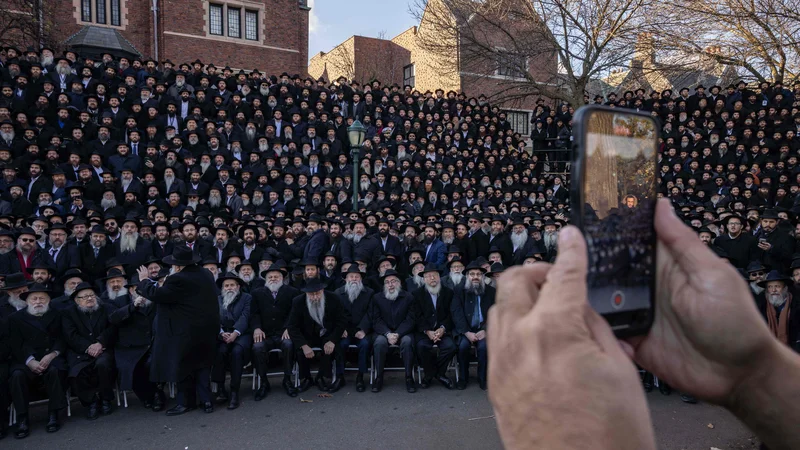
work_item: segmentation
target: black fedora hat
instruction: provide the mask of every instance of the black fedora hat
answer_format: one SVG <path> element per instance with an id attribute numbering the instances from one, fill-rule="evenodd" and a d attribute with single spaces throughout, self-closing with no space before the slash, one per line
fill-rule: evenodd
<path id="1" fill-rule="evenodd" d="M 326 284 L 322 282 L 319 278 L 312 278 L 307 280 L 305 284 L 301 289 L 302 292 L 306 293 L 322 291 L 326 288 Z"/>
<path id="2" fill-rule="evenodd" d="M 430 272 L 435 272 L 441 275 L 442 271 L 442 270 L 439 269 L 437 265 L 431 262 L 430 262 L 426 264 L 425 264 L 424 268 L 421 273 L 423 275 Z"/>
<path id="3" fill-rule="evenodd" d="M 761 263 L 757 261 L 752 261 L 754 262 L 749 263 L 746 270 L 747 273 L 757 272 L 761 271 L 765 271 L 766 269 Z"/>
<path id="4" fill-rule="evenodd" d="M 77 285 L 75 289 L 71 295 L 70 296 L 70 300 L 74 301 L 76 296 L 78 295 L 78 293 L 84 290 L 92 290 L 93 293 L 95 291 L 94 290 L 91 284 L 87 282 L 84 281 Z"/>
<path id="5" fill-rule="evenodd" d="M 55 269 L 49 265 L 44 263 L 36 263 L 27 267 L 25 271 L 31 274 L 37 269 L 43 269 L 48 270 L 51 274 L 55 275 Z"/>
<path id="6" fill-rule="evenodd" d="M 76 268 L 70 268 L 58 279 L 58 283 L 62 285 L 68 280 L 72 278 L 80 278 L 84 282 L 88 280 L 85 273 L 81 272 L 81 270 Z"/>
<path id="7" fill-rule="evenodd" d="M 491 275 L 499 274 L 505 271 L 505 268 L 502 263 L 496 262 L 490 265 L 490 271 L 486 274 Z"/>
<path id="8" fill-rule="evenodd" d="M 449 269 L 452 265 L 453 264 L 457 262 L 462 264 L 463 265 L 464 264 L 462 260 L 459 256 L 456 256 L 446 263 L 447 268 Z"/>
<path id="9" fill-rule="evenodd" d="M 776 270 L 771 270 L 763 281 L 758 282 L 759 287 L 766 287 L 767 282 L 776 281 L 780 281 L 786 284 L 791 283 L 792 279 L 782 274 Z"/>
<path id="10" fill-rule="evenodd" d="M 217 279 L 217 284 L 221 287 L 225 280 L 232 280 L 236 281 L 241 287 L 244 283 L 244 282 L 239 276 L 232 272 L 228 272 L 221 276 Z"/>
<path id="11" fill-rule="evenodd" d="M 763 212 L 763 213 L 760 218 L 761 219 L 772 219 L 776 220 L 780 219 L 780 218 L 777 213 L 774 209 L 768 209 Z"/>
<path id="12" fill-rule="evenodd" d="M 346 278 L 348 274 L 354 273 L 359 274 L 362 278 L 363 279 L 365 275 L 365 273 L 361 271 L 357 264 L 351 264 L 348 268 L 348 270 L 343 272 L 342 273 L 342 278 Z"/>
<path id="13" fill-rule="evenodd" d="M 114 278 L 125 278 L 126 274 L 122 271 L 118 269 L 114 268 L 113 268 L 108 271 L 106 276 L 98 279 L 100 280 L 98 281 L 103 281 L 104 282 Z"/>
<path id="14" fill-rule="evenodd" d="M 201 256 L 199 254 L 195 254 L 190 248 L 182 246 L 177 246 L 174 250 L 172 254 L 167 256 L 162 259 L 163 263 L 167 265 L 187 266 L 196 264 L 201 261 Z"/>
<path id="15" fill-rule="evenodd" d="M 264 278 L 268 272 L 275 271 L 281 272 L 282 275 L 285 276 L 288 274 L 288 269 L 285 262 L 282 260 L 277 260 L 266 269 L 260 272 L 260 275 Z"/>
<path id="16" fill-rule="evenodd" d="M 475 260 L 471 262 L 465 267 L 465 268 L 464 272 L 467 273 L 471 270 L 475 270 L 475 269 L 479 270 L 483 273 L 485 274 L 486 270 L 482 267 L 479 261 L 480 260 Z"/>
<path id="17" fill-rule="evenodd" d="M 383 283 L 387 277 L 393 276 L 399 279 L 401 279 L 400 275 L 396 270 L 392 269 L 388 269 L 380 278 Z"/>
<path id="18" fill-rule="evenodd" d="M 24 274 L 20 272 L 16 272 L 11 274 L 10 274 L 5 277 L 5 282 L 4 286 L 0 289 L 5 291 L 19 288 L 28 286 L 31 284 L 25 278 Z"/>
<path id="19" fill-rule="evenodd" d="M 29 286 L 28 291 L 21 294 L 20 297 L 22 300 L 26 300 L 29 294 L 38 292 L 39 293 L 46 293 L 52 296 L 52 292 L 47 285 L 38 283 L 34 283 Z"/>

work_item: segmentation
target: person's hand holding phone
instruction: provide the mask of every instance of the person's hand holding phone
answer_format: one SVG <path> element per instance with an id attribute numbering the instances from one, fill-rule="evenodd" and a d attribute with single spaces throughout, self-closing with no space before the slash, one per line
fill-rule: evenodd
<path id="1" fill-rule="evenodd" d="M 590 307 L 587 297 L 587 250 L 585 241 L 577 228 L 569 225 L 559 233 L 559 253 L 554 265 L 543 263 L 512 268 L 500 277 L 495 306 L 490 309 L 488 321 L 489 393 L 495 412 L 499 431 L 506 448 L 597 448 L 598 438 L 610 449 L 655 449 L 655 442 L 648 409 L 637 371 L 604 319 Z"/>

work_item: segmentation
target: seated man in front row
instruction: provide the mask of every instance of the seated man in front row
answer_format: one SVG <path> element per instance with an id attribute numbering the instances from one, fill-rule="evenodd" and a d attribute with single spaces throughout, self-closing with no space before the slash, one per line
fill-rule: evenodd
<path id="1" fill-rule="evenodd" d="M 390 345 L 399 345 L 404 364 L 407 392 L 412 393 L 416 392 L 416 384 L 413 378 L 414 352 L 413 339 L 415 329 L 416 309 L 412 295 L 402 289 L 400 276 L 394 269 L 388 269 L 382 277 L 383 291 L 374 295 L 372 303 L 372 323 L 376 336 L 373 343 L 374 360 L 376 373 L 376 378 L 372 388 L 372 392 L 378 392 L 382 389 L 384 366 Z"/>
<path id="2" fill-rule="evenodd" d="M 451 334 L 454 327 L 452 319 L 451 308 L 454 291 L 441 285 L 441 272 L 435 264 L 429 262 L 422 271 L 424 285 L 413 293 L 418 313 L 416 347 L 421 365 L 424 370 L 424 377 L 421 381 L 421 388 L 428 388 L 435 377 L 446 389 L 453 389 L 453 384 L 446 374 L 447 369 L 456 351 L 456 347 Z M 438 356 L 434 355 L 433 345 L 438 346 Z"/>
<path id="3" fill-rule="evenodd" d="M 302 380 L 299 389 L 299 393 L 307 390 L 315 383 L 321 391 L 338 390 L 341 386 L 342 378 L 337 379 L 335 383 L 329 384 L 326 378 L 332 378 L 332 361 L 341 357 L 338 344 L 347 325 L 346 313 L 341 304 L 341 300 L 333 293 L 324 291 L 325 285 L 317 278 L 309 278 L 301 290 L 304 293 L 294 298 L 289 324 L 289 332 L 297 352 L 299 371 L 299 376 Z M 310 362 L 315 356 L 314 347 L 322 348 L 318 375 L 312 380 L 310 370 Z"/>
<path id="4" fill-rule="evenodd" d="M 472 345 L 476 347 L 478 363 L 478 379 L 480 388 L 486 391 L 487 373 L 486 323 L 489 308 L 493 305 L 496 291 L 494 287 L 485 284 L 484 278 L 486 271 L 478 262 L 472 262 L 465 268 L 467 279 L 464 288 L 456 292 L 453 302 L 452 310 L 457 338 L 458 351 L 457 358 L 459 365 L 460 376 L 457 388 L 463 390 L 467 386 Z"/>
<path id="5" fill-rule="evenodd" d="M 343 307 L 347 310 L 348 325 L 340 343 L 342 358 L 337 360 L 337 379 L 341 379 L 344 386 L 345 361 L 344 356 L 350 345 L 356 345 L 358 349 L 358 371 L 356 379 L 356 390 L 363 393 L 366 387 L 363 377 L 368 369 L 368 362 L 371 346 L 371 334 L 372 328 L 370 316 L 370 307 L 373 290 L 363 284 L 364 274 L 356 264 L 352 264 L 344 274 L 345 285 L 334 291 L 342 302 Z"/>
<path id="6" fill-rule="evenodd" d="M 45 429 L 49 432 L 57 432 L 60 428 L 58 412 L 67 406 L 64 384 L 66 377 L 67 366 L 63 354 L 66 349 L 62 329 L 61 318 L 57 311 L 49 307 L 51 293 L 46 286 L 38 283 L 30 286 L 29 290 L 19 296 L 26 301 L 27 307 L 12 314 L 8 320 L 9 344 L 12 350 L 13 357 L 10 369 L 10 387 L 13 404 L 17 414 L 17 427 L 15 438 L 24 438 L 30 434 L 28 411 L 31 384 L 38 381 L 45 385 L 48 398 L 48 422 Z"/>
<path id="7" fill-rule="evenodd" d="M 236 409 L 239 405 L 239 392 L 244 366 L 249 355 L 252 344 L 252 335 L 248 332 L 251 302 L 250 294 L 241 291 L 244 281 L 234 274 L 229 272 L 216 280 L 222 292 L 219 298 L 220 317 L 221 321 L 217 351 L 211 374 L 211 380 L 218 384 L 217 398 L 224 401 L 229 400 L 228 409 Z M 230 396 L 225 388 L 225 374 L 226 364 L 231 369 Z"/>
<path id="8" fill-rule="evenodd" d="M 67 344 L 67 360 L 69 368 L 68 376 L 82 405 L 87 408 L 87 419 L 92 420 L 97 419 L 101 405 L 103 414 L 110 414 L 112 410 L 112 400 L 114 396 L 114 368 L 113 339 L 115 331 L 109 320 L 109 316 L 114 307 L 109 304 L 101 304 L 90 283 L 81 282 L 70 297 L 74 304 L 62 312 L 64 336 Z"/>

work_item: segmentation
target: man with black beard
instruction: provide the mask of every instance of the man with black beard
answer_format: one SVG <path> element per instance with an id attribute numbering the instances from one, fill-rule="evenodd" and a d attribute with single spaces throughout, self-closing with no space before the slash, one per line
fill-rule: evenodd
<path id="1" fill-rule="evenodd" d="M 79 249 L 81 263 L 80 267 L 94 280 L 105 275 L 105 270 L 106 262 L 115 256 L 114 245 L 108 245 L 107 234 L 106 230 L 100 225 L 95 225 L 89 234 L 89 241 L 88 245 L 80 246 Z"/>
<path id="2" fill-rule="evenodd" d="M 761 314 L 767 322 L 772 335 L 780 341 L 797 352 L 800 352 L 800 310 L 800 299 L 796 299 L 789 287 L 792 283 L 792 279 L 781 275 L 777 270 L 771 270 L 764 280 L 759 282 L 759 286 L 765 289 L 764 294 L 757 297 L 757 305 Z"/>
<path id="3" fill-rule="evenodd" d="M 165 393 L 149 380 L 152 341 L 153 337 L 153 322 L 156 313 L 156 309 L 152 302 L 138 294 L 135 289 L 138 278 L 134 275 L 125 287 L 128 291 L 128 295 L 119 295 L 107 304 L 113 305 L 108 321 L 116 328 L 116 336 L 114 348 L 115 363 L 119 374 L 119 390 L 124 391 L 133 390 L 145 407 L 156 412 L 163 410 L 165 403 Z"/>
<path id="4" fill-rule="evenodd" d="M 750 261 L 757 260 L 760 252 L 758 248 L 758 239 L 750 233 L 745 232 L 743 226 L 743 219 L 738 215 L 733 214 L 724 218 L 722 222 L 727 232 L 715 239 L 714 244 L 725 251 L 728 255 L 730 261 L 735 267 L 743 269 L 747 266 Z"/>
<path id="5" fill-rule="evenodd" d="M 334 220 L 329 223 L 328 230 L 330 245 L 329 252 L 333 254 L 339 262 L 352 259 L 352 241 L 344 237 L 342 233 L 343 227 L 342 222 Z"/>
<path id="6" fill-rule="evenodd" d="M 451 313 L 451 306 L 453 298 L 453 291 L 441 285 L 441 272 L 435 264 L 427 263 L 422 271 L 424 286 L 413 293 L 418 315 L 416 319 L 417 335 L 415 339 L 416 343 L 417 354 L 425 373 L 424 377 L 421 381 L 420 386 L 425 389 L 429 387 L 435 377 L 446 389 L 453 389 L 453 383 L 446 374 L 449 365 L 456 351 L 456 346 L 450 334 L 454 328 Z M 438 346 L 438 356 L 434 355 L 433 345 Z"/>
<path id="7" fill-rule="evenodd" d="M 533 250 L 536 245 L 535 241 L 529 238 L 525 223 L 521 218 L 516 218 L 512 226 L 512 230 L 509 238 L 512 250 L 511 265 L 522 265 L 530 251 Z"/>
<path id="8" fill-rule="evenodd" d="M 381 392 L 383 384 L 383 375 L 386 358 L 390 346 L 399 346 L 404 364 L 407 393 L 416 393 L 416 383 L 413 378 L 414 352 L 413 340 L 416 323 L 417 312 L 415 303 L 412 295 L 402 289 L 401 279 L 396 271 L 389 269 L 382 277 L 383 291 L 374 295 L 371 308 L 371 315 L 373 328 L 376 334 L 373 345 L 376 378 L 372 386 L 372 392 Z"/>
<path id="9" fill-rule="evenodd" d="M 506 220 L 504 216 L 495 215 L 490 222 L 489 239 L 490 247 L 494 246 L 500 250 L 502 257 L 502 261 L 504 265 L 510 265 L 511 263 L 513 250 L 511 240 L 509 236 L 505 231 Z"/>
<path id="10" fill-rule="evenodd" d="M 261 261 L 265 252 L 263 248 L 257 244 L 257 238 L 259 235 L 259 230 L 257 226 L 245 224 L 238 230 L 238 236 L 243 242 L 241 249 L 242 256 L 245 260 L 256 261 Z"/>
<path id="11" fill-rule="evenodd" d="M 469 367 L 472 346 L 476 346 L 478 363 L 478 379 L 480 388 L 486 390 L 487 358 L 486 335 L 486 323 L 489 308 L 494 304 L 496 289 L 485 284 L 484 279 L 485 270 L 474 260 L 465 268 L 467 279 L 465 287 L 456 293 L 453 300 L 453 320 L 457 334 L 458 360 L 460 375 L 457 387 L 460 391 L 465 389 L 468 383 Z"/>
<path id="12" fill-rule="evenodd" d="M 378 239 L 379 239 L 383 255 L 389 255 L 393 256 L 395 260 L 399 260 L 402 254 L 402 244 L 398 238 L 390 234 L 389 232 L 391 225 L 390 220 L 383 218 L 378 221 Z"/>
<path id="13" fill-rule="evenodd" d="M 74 304 L 63 313 L 64 334 L 67 346 L 66 358 L 69 368 L 68 377 L 82 405 L 87 408 L 87 419 L 92 420 L 97 419 L 102 405 L 102 413 L 106 415 L 112 413 L 112 405 L 114 382 L 114 359 L 112 346 L 115 330 L 107 318 L 112 310 L 111 306 L 100 302 L 90 284 L 85 282 L 78 285 L 70 297 Z"/>
<path id="14" fill-rule="evenodd" d="M 252 345 L 252 337 L 248 332 L 252 297 L 248 293 L 242 292 L 243 280 L 232 273 L 228 273 L 218 278 L 217 283 L 221 290 L 221 294 L 218 299 L 221 319 L 216 356 L 211 375 L 211 380 L 218 384 L 217 400 L 229 401 L 227 409 L 231 410 L 239 407 L 239 389 L 241 384 L 242 372 Z M 230 385 L 230 394 L 225 388 L 225 370 L 226 366 L 230 367 L 231 376 Z"/>
<path id="15" fill-rule="evenodd" d="M 266 374 L 269 352 L 274 349 L 282 350 L 284 377 L 282 383 L 283 388 L 290 397 L 298 396 L 291 379 L 295 355 L 294 346 L 289 334 L 287 323 L 292 305 L 292 300 L 300 294 L 298 290 L 284 283 L 284 278 L 287 274 L 285 263 L 280 260 L 274 263 L 260 275 L 266 279 L 265 287 L 252 291 L 250 328 L 253 332 L 253 341 L 252 354 L 255 367 L 261 383 L 255 394 L 255 401 L 263 400 L 271 388 Z"/>
<path id="16" fill-rule="evenodd" d="M 356 264 L 352 264 L 344 274 L 345 284 L 334 292 L 340 299 L 349 319 L 346 329 L 339 344 L 341 352 L 344 356 L 351 345 L 358 346 L 358 372 L 356 378 L 356 390 L 363 393 L 367 387 L 363 378 L 367 370 L 367 364 L 371 348 L 371 342 L 372 324 L 369 312 L 374 291 L 363 284 L 364 274 Z M 336 370 L 337 378 L 342 380 L 341 385 L 344 385 L 344 377 L 345 373 L 344 358 L 340 358 L 337 362 Z"/>
<path id="17" fill-rule="evenodd" d="M 152 258 L 152 248 L 151 244 L 140 237 L 138 232 L 139 224 L 138 218 L 128 217 L 123 222 L 120 237 L 114 243 L 115 256 L 121 264 L 130 267 L 137 267 L 144 264 L 144 262 Z"/>
<path id="18" fill-rule="evenodd" d="M 289 333 L 296 349 L 299 367 L 299 376 L 302 380 L 298 391 L 303 392 L 315 385 L 322 391 L 337 391 L 343 384 L 343 378 L 338 378 L 330 384 L 327 379 L 332 379 L 332 361 L 341 359 L 339 344 L 347 325 L 347 317 L 340 298 L 332 292 L 324 290 L 326 286 L 317 278 L 309 279 L 301 290 L 302 294 L 295 297 L 288 323 Z M 321 348 L 319 370 L 316 377 L 311 379 L 310 360 L 316 357 L 314 348 Z"/>
<path id="19" fill-rule="evenodd" d="M 469 216 L 468 223 L 469 229 L 467 237 L 469 254 L 467 256 L 468 260 L 473 261 L 480 256 L 487 256 L 489 248 L 489 239 L 487 234 L 482 230 L 481 219 L 477 212 Z"/>

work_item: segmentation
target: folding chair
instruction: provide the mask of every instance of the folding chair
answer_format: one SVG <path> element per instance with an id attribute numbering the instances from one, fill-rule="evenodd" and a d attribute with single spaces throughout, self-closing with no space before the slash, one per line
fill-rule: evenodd
<path id="1" fill-rule="evenodd" d="M 375 367 L 374 362 L 374 352 L 371 356 L 370 371 L 370 384 L 372 385 L 374 380 L 377 376 Z M 403 371 L 406 369 L 403 367 L 388 367 L 384 366 L 384 372 L 389 371 Z M 412 380 L 416 371 L 420 371 L 419 367 L 415 365 L 415 366 L 412 366 Z M 394 345 L 389 345 L 389 352 L 393 349 L 398 349 L 401 347 L 396 344 Z M 416 367 L 417 370 L 413 370 Z"/>
<path id="2" fill-rule="evenodd" d="M 253 379 L 252 388 L 254 390 L 261 387 L 261 377 L 257 373 L 255 366 L 253 366 L 252 375 Z M 295 362 L 292 369 L 292 375 L 294 384 L 298 385 L 297 381 L 299 368 L 297 362 Z M 275 376 L 284 376 L 283 370 L 279 372 L 269 372 L 265 375 L 268 377 Z M 267 353 L 271 354 L 276 353 L 282 354 L 283 353 L 281 349 L 276 348 L 272 349 Z"/>
<path id="3" fill-rule="evenodd" d="M 297 374 L 295 377 L 295 388 L 298 388 L 300 386 L 299 373 L 299 365 L 296 361 L 295 366 L 295 370 L 297 370 Z M 334 357 L 334 361 L 332 361 L 332 382 L 335 382 L 337 380 L 336 373 L 336 362 Z M 323 351 L 323 349 L 318 347 L 313 347 L 312 349 L 315 353 Z M 311 375 L 315 375 L 319 373 L 319 370 L 310 370 Z"/>
<path id="4" fill-rule="evenodd" d="M 458 383 L 460 379 L 460 365 L 458 361 L 457 354 L 451 361 L 451 366 L 455 371 L 456 383 Z M 472 356 L 477 360 L 477 348 L 475 345 L 471 345 L 470 350 L 472 352 Z M 471 366 L 475 366 L 479 365 L 477 361 L 471 361 L 469 365 Z M 450 365 L 447 370 L 450 371 Z M 469 368 L 466 369 L 469 370 Z"/>
<path id="5" fill-rule="evenodd" d="M 9 408 L 9 426 L 16 424 L 17 418 L 17 413 L 12 403 Z M 67 416 L 71 418 L 71 407 L 70 403 L 73 399 L 70 395 L 70 391 L 69 387 L 66 391 L 67 409 Z M 29 403 L 29 406 L 36 406 L 47 403 L 48 399 L 34 401 Z"/>

